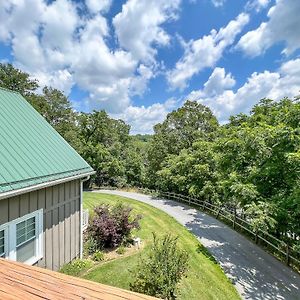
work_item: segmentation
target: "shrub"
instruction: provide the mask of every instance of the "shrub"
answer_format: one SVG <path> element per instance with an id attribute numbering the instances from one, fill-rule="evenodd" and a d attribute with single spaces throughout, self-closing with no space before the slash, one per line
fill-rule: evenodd
<path id="1" fill-rule="evenodd" d="M 92 257 L 93 261 L 95 261 L 99 262 L 104 260 L 104 253 L 101 251 L 97 250 L 93 255 Z"/>
<path id="2" fill-rule="evenodd" d="M 153 244 L 147 258 L 141 258 L 137 267 L 133 274 L 135 279 L 130 285 L 131 290 L 165 299 L 175 299 L 176 297 L 175 290 L 176 292 L 176 287 L 179 282 L 186 273 L 188 268 L 188 254 L 184 251 L 180 250 L 177 245 L 177 237 L 173 237 L 169 235 L 164 236 L 162 239 L 158 239 L 153 233 Z"/>
<path id="3" fill-rule="evenodd" d="M 96 242 L 99 249 L 106 248 L 114 248 L 125 242 L 130 238 L 131 232 L 134 229 L 140 229 L 139 222 L 141 218 L 139 215 L 135 216 L 132 215 L 132 209 L 130 206 L 126 206 L 120 203 L 112 207 L 108 205 L 100 205 L 94 209 L 94 216 L 91 221 L 89 225 L 88 230 L 89 236 L 93 238 Z"/>
<path id="4" fill-rule="evenodd" d="M 124 246 L 120 246 L 116 251 L 117 254 L 122 255 L 124 254 L 126 250 Z"/>
<path id="5" fill-rule="evenodd" d="M 93 237 L 89 236 L 90 237 L 86 237 L 84 244 L 84 250 L 83 248 L 84 256 L 94 255 L 93 254 L 97 251 L 98 245 L 97 247 L 97 243 Z"/>
<path id="6" fill-rule="evenodd" d="M 64 265 L 60 270 L 60 272 L 68 275 L 77 276 L 81 273 L 88 269 L 92 267 L 93 263 L 91 260 L 85 259 L 76 259 L 69 263 Z"/>

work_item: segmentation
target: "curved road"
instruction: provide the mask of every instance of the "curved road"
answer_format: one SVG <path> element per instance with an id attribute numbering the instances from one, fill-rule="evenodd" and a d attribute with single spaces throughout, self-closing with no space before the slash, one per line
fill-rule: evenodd
<path id="1" fill-rule="evenodd" d="M 152 198 L 151 196 L 135 193 L 119 191 L 103 190 L 96 192 L 119 195 L 137 200 L 151 205 L 167 213 L 191 231 L 211 253 L 221 265 L 227 275 L 232 281 L 242 297 L 244 299 L 266 300 L 273 299 L 280 300 L 284 299 L 291 300 L 300 300 L 300 276 L 275 258 L 267 253 L 250 241 L 221 222 L 208 215 L 186 205 L 170 200 Z"/>

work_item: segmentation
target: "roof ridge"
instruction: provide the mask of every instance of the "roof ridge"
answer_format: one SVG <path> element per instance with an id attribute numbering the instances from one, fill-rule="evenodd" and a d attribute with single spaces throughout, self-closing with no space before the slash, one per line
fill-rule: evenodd
<path id="1" fill-rule="evenodd" d="M 20 95 L 21 95 L 20 92 L 8 89 L 9 88 L 5 88 L 0 86 L 0 90 L 3 90 L 8 92 L 13 93 Z"/>

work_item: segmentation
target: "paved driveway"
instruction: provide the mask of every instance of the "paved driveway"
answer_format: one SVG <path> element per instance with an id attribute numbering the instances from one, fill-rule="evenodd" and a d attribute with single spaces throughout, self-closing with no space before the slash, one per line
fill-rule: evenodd
<path id="1" fill-rule="evenodd" d="M 96 192 L 118 195 L 134 199 L 151 205 L 167 213 L 191 231 L 212 254 L 223 268 L 226 274 L 233 282 L 243 299 L 266 299 L 279 300 L 283 299 L 292 300 L 296 299 L 300 300 L 300 276 L 295 272 L 232 229 L 210 216 L 186 205 L 171 200 L 159 199 L 154 199 L 150 196 L 137 193 L 118 191 L 102 190 Z"/>

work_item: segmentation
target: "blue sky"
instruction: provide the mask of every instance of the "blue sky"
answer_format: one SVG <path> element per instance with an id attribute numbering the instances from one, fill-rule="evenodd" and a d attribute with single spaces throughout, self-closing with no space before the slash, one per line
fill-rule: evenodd
<path id="1" fill-rule="evenodd" d="M 94 109 L 105 109 L 112 117 L 125 119 L 132 127 L 132 133 L 151 133 L 153 125 L 163 120 L 167 113 L 182 105 L 186 99 L 196 100 L 210 107 L 221 123 L 225 123 L 230 115 L 242 112 L 248 112 L 254 104 L 264 97 L 279 99 L 285 96 L 292 97 L 300 93 L 300 0 L 163 0 L 129 0 L 125 1 L 107 0 L 86 0 L 82 1 L 60 0 L 51 1 L 37 0 L 8 0 L 0 2 L 0 62 L 10 62 L 39 80 L 41 86 L 50 85 L 62 90 L 71 99 L 77 111 L 90 111 Z"/>

